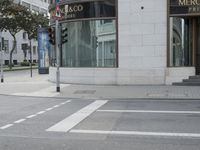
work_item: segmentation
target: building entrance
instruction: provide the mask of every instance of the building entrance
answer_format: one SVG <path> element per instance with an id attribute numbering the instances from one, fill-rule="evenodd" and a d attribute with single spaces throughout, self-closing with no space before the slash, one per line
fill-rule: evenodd
<path id="1" fill-rule="evenodd" d="M 200 75 L 200 17 L 199 17 L 197 18 L 196 19 L 196 28 L 197 32 L 195 33 L 197 33 L 196 37 L 197 41 L 196 39 L 196 46 L 197 44 L 196 49 L 196 54 L 195 52 L 196 58 L 195 56 L 196 59 L 195 64 L 196 70 L 196 74 L 199 75 Z"/>
<path id="2" fill-rule="evenodd" d="M 171 17 L 170 20 L 170 58 L 169 65 L 172 67 L 189 67 L 194 66 L 196 71 L 196 75 L 200 75 L 200 17 Z"/>

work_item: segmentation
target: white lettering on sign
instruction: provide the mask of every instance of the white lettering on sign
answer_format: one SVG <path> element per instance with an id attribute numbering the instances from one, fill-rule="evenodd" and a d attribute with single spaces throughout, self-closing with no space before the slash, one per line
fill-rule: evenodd
<path id="1" fill-rule="evenodd" d="M 198 0 L 179 0 L 179 5 L 182 6 L 187 6 L 196 5 L 200 5 L 200 2 L 199 4 Z"/>
<path id="2" fill-rule="evenodd" d="M 83 5 L 72 5 L 74 6 L 65 5 L 65 13 L 67 14 L 68 13 L 72 13 L 84 11 L 82 10 L 84 9 Z"/>

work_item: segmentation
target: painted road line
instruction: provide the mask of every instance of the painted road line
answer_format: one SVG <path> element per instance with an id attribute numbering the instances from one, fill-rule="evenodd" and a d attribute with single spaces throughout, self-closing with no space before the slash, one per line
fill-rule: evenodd
<path id="1" fill-rule="evenodd" d="M 70 133 L 74 133 L 91 134 L 102 134 L 119 135 L 125 135 L 142 136 L 153 136 L 170 137 L 178 137 L 195 138 L 200 138 L 200 133 L 176 133 L 160 132 L 148 132 L 132 131 L 113 131 L 97 130 L 71 130 Z"/>
<path id="2" fill-rule="evenodd" d="M 66 104 L 72 101 L 70 100 L 68 100 L 60 104 L 62 105 Z"/>
<path id="3" fill-rule="evenodd" d="M 47 111 L 41 111 L 36 114 L 42 114 L 46 112 Z"/>
<path id="4" fill-rule="evenodd" d="M 10 124 L 0 127 L 0 129 L 3 129 L 1 130 L 6 129 L 10 127 L 14 125 L 13 124 Z"/>
<path id="5" fill-rule="evenodd" d="M 160 113 L 175 114 L 200 114 L 200 111 L 162 111 L 148 110 L 96 110 L 99 112 L 103 112 L 118 113 Z"/>
<path id="6" fill-rule="evenodd" d="M 52 106 L 55 108 L 59 107 L 59 105 L 54 105 L 56 106 Z"/>
<path id="7" fill-rule="evenodd" d="M 38 115 L 31 115 L 29 116 L 25 117 L 29 119 L 37 116 Z"/>
<path id="8" fill-rule="evenodd" d="M 55 108 L 47 108 L 46 111 L 50 111 L 51 110 Z"/>
<path id="9" fill-rule="evenodd" d="M 94 102 L 83 108 L 70 116 L 58 123 L 51 127 L 46 130 L 46 131 L 63 132 L 67 132 L 82 121 L 83 120 L 93 113 L 94 112 L 99 108 L 108 102 L 107 100 L 98 100 Z"/>
<path id="10" fill-rule="evenodd" d="M 48 108 L 44 111 L 41 111 L 36 114 L 27 116 L 26 118 L 29 119 L 37 116 L 38 115 L 45 113 L 47 111 L 49 111 L 53 109 L 53 106 L 52 108 Z M 13 124 L 10 124 L 0 127 L 0 129 L 5 129 L 10 127 L 14 125 Z M 26 119 L 20 119 L 16 121 L 13 122 L 16 124 L 20 123 L 24 121 L 26 121 Z M 71 102 L 71 100 L 67 100 L 69 101 L 64 102 L 65 104 Z M 58 105 L 54 105 L 56 106 L 60 106 L 60 104 Z"/>
<path id="11" fill-rule="evenodd" d="M 21 119 L 14 122 L 15 123 L 20 123 L 26 120 L 27 119 Z"/>

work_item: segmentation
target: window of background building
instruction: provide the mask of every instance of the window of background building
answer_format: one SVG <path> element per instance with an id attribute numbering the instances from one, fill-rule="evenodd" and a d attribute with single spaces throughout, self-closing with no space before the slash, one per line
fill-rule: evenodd
<path id="1" fill-rule="evenodd" d="M 50 4 L 54 4 L 55 2 L 55 0 L 50 0 Z"/>
<path id="2" fill-rule="evenodd" d="M 4 64 L 7 65 L 9 65 L 9 60 L 4 60 Z"/>
<path id="3" fill-rule="evenodd" d="M 25 33 L 24 31 L 22 35 L 23 39 L 27 39 L 27 35 L 26 32 Z"/>
<path id="4" fill-rule="evenodd" d="M 9 41 L 8 40 L 4 40 L 4 49 L 5 53 L 9 53 Z"/>
<path id="5" fill-rule="evenodd" d="M 105 21 L 110 23 L 110 26 L 105 26 L 101 25 L 101 20 L 88 20 L 73 22 L 66 23 L 62 24 L 62 28 L 68 28 L 68 42 L 62 45 L 62 66 L 65 67 L 116 67 L 116 21 L 111 19 L 110 21 Z"/>
<path id="6" fill-rule="evenodd" d="M 18 61 L 17 60 L 13 60 L 13 64 L 16 65 L 18 64 Z"/>
<path id="7" fill-rule="evenodd" d="M 169 65 L 172 67 L 188 66 L 192 66 L 192 48 L 193 50 L 192 43 L 193 39 L 192 34 L 193 27 L 192 24 L 192 20 L 190 19 L 178 17 L 171 17 L 170 20 L 170 60 Z"/>
<path id="8" fill-rule="evenodd" d="M 33 46 L 33 55 L 36 55 L 36 46 Z"/>

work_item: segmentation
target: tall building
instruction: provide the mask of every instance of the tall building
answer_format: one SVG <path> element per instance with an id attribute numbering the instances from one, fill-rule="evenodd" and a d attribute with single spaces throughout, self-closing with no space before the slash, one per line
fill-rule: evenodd
<path id="1" fill-rule="evenodd" d="M 47 15 L 48 13 L 48 11 L 49 1 L 45 0 L 15 0 L 13 1 L 27 7 L 28 8 L 33 12 L 39 12 Z M 17 45 L 15 50 L 13 54 L 13 62 L 15 65 L 21 62 L 25 59 L 25 55 L 22 49 L 22 44 L 28 43 L 27 44 L 29 45 L 28 35 L 24 31 L 20 31 L 16 36 L 17 41 Z M 5 48 L 4 63 L 5 65 L 9 64 L 9 54 L 10 54 L 9 50 L 11 50 L 13 43 L 13 39 L 9 32 L 2 32 L 2 37 L 4 37 Z M 32 52 L 33 62 L 37 62 L 38 60 L 38 45 L 36 40 L 33 40 L 32 43 Z M 26 60 L 30 60 L 30 56 L 28 51 L 26 55 Z"/>
<path id="2" fill-rule="evenodd" d="M 61 65 L 60 71 L 61 73 L 61 82 L 70 83 L 93 84 L 171 84 L 174 82 L 178 82 L 191 75 L 196 75 L 200 73 L 200 0 L 122 0 L 62 0 L 58 3 L 60 10 L 59 10 L 60 16 L 59 21 L 62 27 L 68 29 L 68 42 L 63 44 L 60 57 Z M 56 11 L 55 1 L 51 1 L 50 10 L 52 26 L 54 22 Z M 55 81 L 56 68 L 52 62 L 52 67 L 50 67 L 50 80 Z M 51 59 L 54 60 L 55 52 L 51 55 Z"/>

